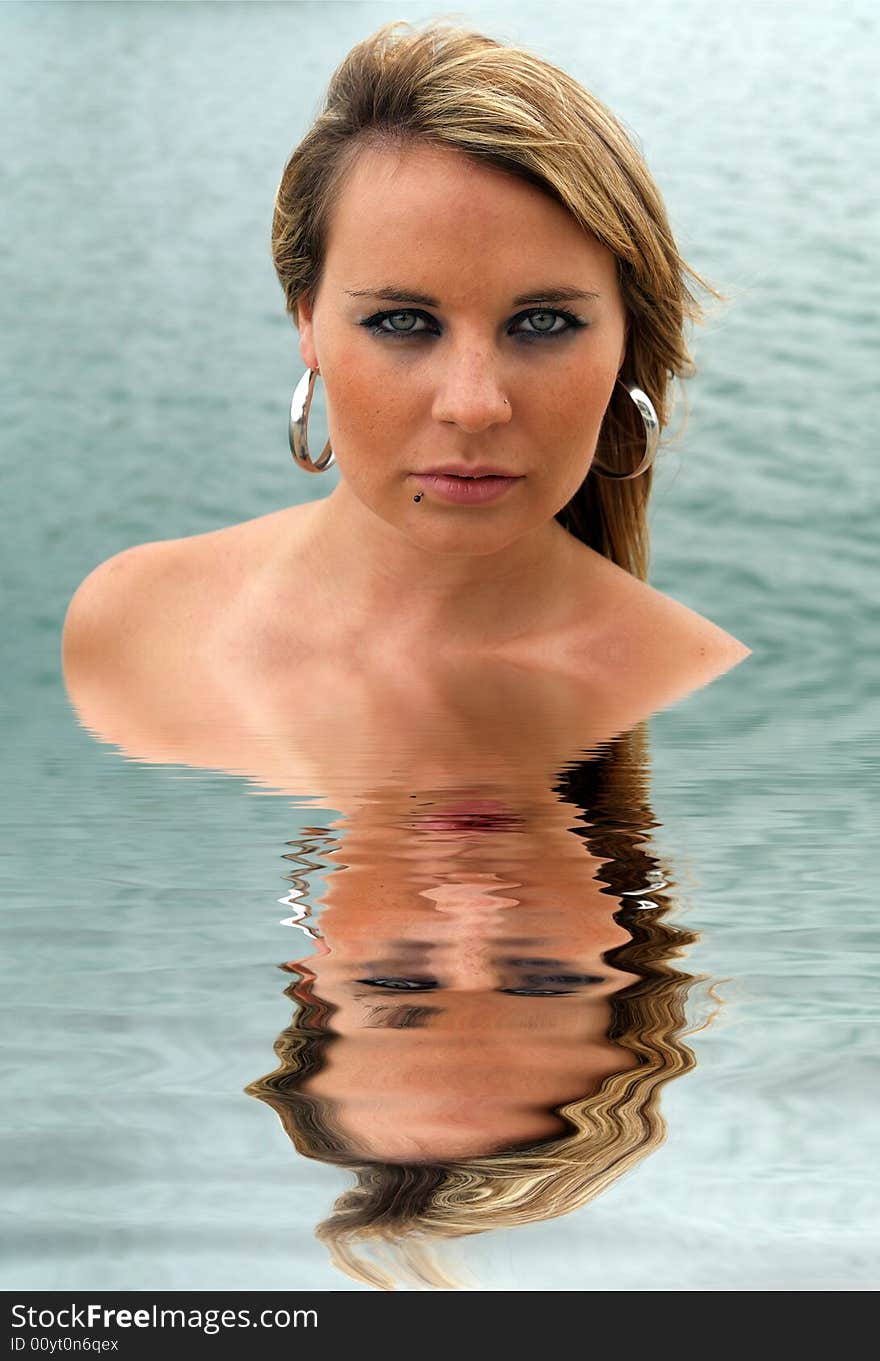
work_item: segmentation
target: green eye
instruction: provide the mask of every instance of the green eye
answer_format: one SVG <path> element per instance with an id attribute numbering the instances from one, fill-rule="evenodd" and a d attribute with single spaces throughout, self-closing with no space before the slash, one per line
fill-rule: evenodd
<path id="1" fill-rule="evenodd" d="M 433 318 L 415 309 L 400 309 L 395 311 L 387 311 L 375 314 L 361 323 L 366 328 L 374 334 L 382 336 L 394 336 L 404 338 L 411 336 L 426 337 L 433 334 L 438 334 Z"/>
<path id="2" fill-rule="evenodd" d="M 589 324 L 570 313 L 559 309 L 536 308 L 516 315 L 508 328 L 508 334 L 528 342 L 535 339 L 561 338 Z M 405 338 L 417 336 L 423 340 L 441 335 L 441 329 L 433 316 L 416 309 L 400 309 L 395 311 L 380 312 L 359 323 L 375 335 Z"/>

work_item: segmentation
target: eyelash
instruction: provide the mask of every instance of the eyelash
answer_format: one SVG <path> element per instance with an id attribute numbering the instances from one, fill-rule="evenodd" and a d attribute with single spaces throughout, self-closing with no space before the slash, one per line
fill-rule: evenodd
<path id="1" fill-rule="evenodd" d="M 589 324 L 569 312 L 555 308 L 544 307 L 530 309 L 518 314 L 512 322 L 524 320 L 536 315 L 551 315 L 555 318 L 561 318 L 568 324 L 560 330 L 547 332 L 529 331 L 508 331 L 512 336 L 529 341 L 536 340 L 557 339 Z M 410 339 L 416 336 L 438 335 L 440 331 L 427 329 L 404 331 L 385 330 L 382 323 L 392 316 L 415 316 L 436 326 L 435 319 L 421 310 L 397 308 L 377 313 L 360 323 L 373 334 L 398 339 Z"/>

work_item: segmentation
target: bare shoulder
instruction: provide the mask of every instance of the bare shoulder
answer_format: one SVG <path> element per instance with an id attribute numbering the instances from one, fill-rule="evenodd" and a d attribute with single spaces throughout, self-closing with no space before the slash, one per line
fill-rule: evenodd
<path id="1" fill-rule="evenodd" d="M 638 583 L 641 588 L 641 605 L 649 637 L 657 647 L 662 648 L 664 641 L 689 650 L 694 657 L 704 657 L 711 663 L 734 665 L 752 653 L 751 649 L 739 639 L 692 608 L 644 583 Z"/>
<path id="2" fill-rule="evenodd" d="M 69 604 L 64 623 L 63 652 L 65 679 L 79 670 L 144 659 L 163 665 L 180 656 L 183 642 L 191 654 L 193 640 L 209 636 L 219 601 L 227 608 L 248 577 L 249 567 L 260 555 L 260 546 L 270 534 L 277 513 L 180 539 L 165 539 L 124 549 L 89 573 Z"/>
<path id="3" fill-rule="evenodd" d="M 574 660 L 591 664 L 591 671 L 635 703 L 662 707 L 713 681 L 748 657 L 752 650 L 732 634 L 688 606 L 635 577 L 607 559 L 594 560 L 590 579 L 594 602 L 597 593 L 602 602 L 595 630 L 588 630 L 584 637 L 590 656 L 585 652 Z"/>
<path id="4" fill-rule="evenodd" d="M 682 694 L 706 684 L 737 665 L 751 654 L 751 649 L 735 636 L 690 607 L 644 582 L 630 577 L 624 588 L 627 603 L 626 622 L 622 630 L 623 653 L 634 669 L 650 673 L 660 685 Z"/>
<path id="5" fill-rule="evenodd" d="M 62 641 L 62 654 L 65 671 L 118 656 L 139 636 L 144 622 L 156 602 L 156 593 L 174 572 L 178 571 L 181 555 L 177 550 L 178 541 L 157 541 L 130 547 L 116 554 L 93 569 L 76 590 L 66 612 Z"/>

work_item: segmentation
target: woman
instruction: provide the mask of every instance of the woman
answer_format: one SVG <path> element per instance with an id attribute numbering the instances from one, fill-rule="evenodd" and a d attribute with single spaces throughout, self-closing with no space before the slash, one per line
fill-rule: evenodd
<path id="1" fill-rule="evenodd" d="M 647 504 L 657 439 L 670 413 L 670 383 L 690 371 L 683 327 L 699 313 L 655 186 L 636 151 L 609 112 L 571 77 L 529 53 L 453 27 L 391 24 L 355 47 L 332 78 L 326 107 L 286 165 L 276 201 L 272 249 L 306 367 L 291 416 L 291 444 L 298 466 L 316 472 L 336 462 L 340 480 L 330 495 L 206 534 L 131 548 L 98 567 L 76 592 L 65 624 L 64 657 L 68 683 L 81 693 L 97 678 L 179 681 L 203 699 L 220 676 L 227 691 L 256 673 L 357 662 L 369 671 L 443 657 L 490 656 L 584 677 L 621 693 L 653 676 L 655 706 L 707 682 L 749 654 L 746 647 L 712 622 L 648 586 Z M 318 374 L 325 384 L 329 446 L 309 451 L 308 413 Z"/>

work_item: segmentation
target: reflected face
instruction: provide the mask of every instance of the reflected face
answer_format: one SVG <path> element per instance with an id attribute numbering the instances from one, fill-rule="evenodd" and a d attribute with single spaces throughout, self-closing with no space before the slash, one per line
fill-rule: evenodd
<path id="1" fill-rule="evenodd" d="M 300 300 L 301 356 L 324 377 L 332 443 L 345 485 L 363 504 L 415 542 L 440 551 L 487 553 L 549 523 L 584 481 L 625 350 L 627 324 L 613 254 L 584 232 L 563 207 L 526 182 L 448 149 L 416 144 L 402 149 L 365 148 L 348 172 L 330 218 L 324 273 L 314 300 Z M 484 464 L 515 479 L 492 501 L 451 502 L 421 476 L 449 464 L 474 470 Z"/>
<path id="2" fill-rule="evenodd" d="M 569 910 L 554 908 L 554 922 L 548 926 L 546 899 L 535 912 L 520 898 L 519 885 L 479 874 L 472 882 L 449 883 L 421 893 L 390 896 L 386 882 L 383 906 L 374 916 L 366 894 L 356 912 L 326 910 L 321 919 L 328 953 L 299 962 L 314 975 L 313 992 L 335 1007 L 330 1024 L 337 1038 L 327 1048 L 325 1065 L 301 1090 L 330 1101 L 335 1122 L 363 1154 L 392 1160 L 475 1155 L 564 1132 L 565 1126 L 553 1108 L 595 1092 L 604 1077 L 633 1065 L 634 1057 L 607 1039 L 612 995 L 635 979 L 605 963 L 605 953 L 629 940 L 629 934 L 610 918 L 608 898 L 590 901 L 581 891 Z"/>

